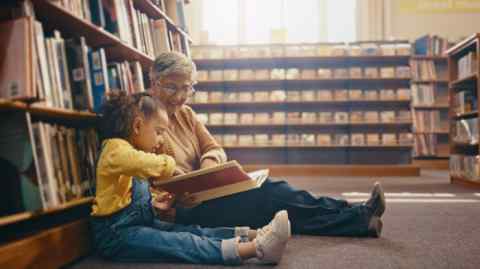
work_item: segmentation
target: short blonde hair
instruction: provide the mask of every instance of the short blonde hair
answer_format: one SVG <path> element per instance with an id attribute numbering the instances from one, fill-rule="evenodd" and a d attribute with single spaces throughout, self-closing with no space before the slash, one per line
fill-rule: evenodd
<path id="1" fill-rule="evenodd" d="M 196 67 L 192 60 L 187 57 L 183 54 L 176 52 L 164 52 L 157 56 L 152 67 L 150 71 L 150 78 L 152 81 L 156 81 L 165 77 L 171 74 L 178 74 L 190 76 L 196 72 Z"/>

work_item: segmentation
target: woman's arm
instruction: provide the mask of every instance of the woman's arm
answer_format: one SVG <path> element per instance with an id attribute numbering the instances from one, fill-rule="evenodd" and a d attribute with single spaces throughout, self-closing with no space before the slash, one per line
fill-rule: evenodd
<path id="1" fill-rule="evenodd" d="M 203 168 L 226 162 L 227 158 L 226 154 L 222 147 L 218 144 L 202 122 L 199 121 L 194 111 L 189 108 L 191 118 L 192 118 L 194 129 L 195 134 L 198 139 L 201 152 L 201 156 L 200 161 L 201 168 Z"/>

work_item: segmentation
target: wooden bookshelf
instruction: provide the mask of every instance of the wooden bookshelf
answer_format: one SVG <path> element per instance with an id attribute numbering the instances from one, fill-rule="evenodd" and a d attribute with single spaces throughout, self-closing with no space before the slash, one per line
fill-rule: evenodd
<path id="1" fill-rule="evenodd" d="M 389 99 L 380 99 L 380 91 L 378 99 L 358 99 L 295 101 L 288 99 L 288 91 L 318 90 L 327 89 L 334 95 L 336 89 L 361 89 L 362 91 L 374 89 L 401 89 L 410 88 L 410 77 L 396 77 L 398 67 L 409 67 L 410 55 L 334 56 L 293 56 L 287 53 L 288 46 L 304 46 L 305 44 L 282 45 L 278 44 L 241 46 L 243 55 L 247 55 L 244 49 L 254 49 L 250 55 L 260 55 L 240 58 L 226 57 L 229 50 L 236 50 L 235 46 L 199 46 L 200 51 L 193 50 L 192 55 L 206 55 L 194 60 L 199 71 L 207 71 L 211 80 L 200 79 L 196 87 L 197 91 L 208 92 L 221 91 L 232 92 L 284 90 L 287 95 L 286 100 L 280 102 L 258 101 L 244 102 L 240 101 L 200 102 L 193 102 L 189 104 L 197 113 L 216 113 L 220 112 L 245 113 L 300 112 L 379 111 L 410 111 L 411 100 Z M 227 155 L 246 164 L 250 163 L 295 165 L 299 164 L 332 165 L 348 165 L 353 164 L 374 165 L 376 161 L 388 165 L 407 165 L 411 163 L 411 145 L 324 146 L 307 144 L 263 145 L 254 143 L 253 145 L 226 145 Z M 412 121 L 401 122 L 305 123 L 297 121 L 293 123 L 272 122 L 260 124 L 237 124 L 233 123 L 217 124 L 206 124 L 207 128 L 215 135 L 231 134 L 235 135 L 250 134 L 295 134 L 299 132 L 338 134 L 358 132 L 359 133 L 411 133 Z M 341 68 L 348 70 L 348 75 L 344 78 L 335 78 L 333 73 L 332 78 L 300 79 L 287 79 L 288 74 L 282 79 L 222 80 L 220 75 L 215 80 L 210 71 L 231 69 L 236 70 L 249 69 L 254 70 L 263 69 L 269 70 L 281 68 L 285 70 L 294 68 L 315 70 L 321 68 L 331 70 Z M 378 68 L 378 78 L 366 78 L 363 72 L 366 67 Z M 383 67 L 395 68 L 394 77 L 381 77 Z M 350 67 L 361 68 L 362 78 L 350 77 Z M 259 57 L 269 45 L 272 53 L 267 57 Z M 210 57 L 202 50 L 210 48 L 214 50 Z M 337 45 L 339 44 L 306 44 L 310 46 Z"/>
<path id="2" fill-rule="evenodd" d="M 477 127 L 479 123 L 479 111 L 477 106 L 474 111 L 458 114 L 456 111 L 456 102 L 457 94 L 461 91 L 472 91 L 478 102 L 480 87 L 480 82 L 478 79 L 480 72 L 478 66 L 480 66 L 480 57 L 477 56 L 480 50 L 480 34 L 474 34 L 457 44 L 447 51 L 448 58 L 449 78 L 449 87 L 450 107 L 449 112 L 450 124 L 450 150 L 451 154 L 450 163 L 450 177 L 451 183 L 457 183 L 471 187 L 480 188 L 480 176 L 478 170 L 479 162 L 475 157 L 479 155 L 479 143 L 470 136 L 471 142 L 457 142 L 455 138 L 457 131 L 456 132 L 457 121 L 471 120 Z M 477 67 L 474 72 L 466 76 L 459 73 L 459 60 L 471 52 L 476 53 L 477 57 L 474 60 Z M 459 79 L 460 74 L 465 77 Z M 470 69 L 472 67 L 464 66 L 466 68 Z"/>
<path id="3" fill-rule="evenodd" d="M 119 38 L 103 29 L 83 19 L 79 18 L 62 7 L 57 5 L 50 1 L 46 0 L 33 0 L 36 15 L 47 30 L 52 30 L 56 29 L 60 30 L 63 34 L 71 36 L 83 36 L 86 38 L 88 46 L 97 47 L 104 47 L 106 55 L 109 60 L 120 61 L 139 61 L 145 70 L 149 69 L 153 62 L 153 58 L 152 58 L 139 50 L 122 42 Z"/>
<path id="4" fill-rule="evenodd" d="M 441 152 L 440 148 L 448 144 L 447 132 L 443 131 L 415 131 L 424 127 L 420 126 L 415 126 L 415 124 L 430 124 L 419 119 L 415 122 L 415 117 L 421 117 L 416 112 L 425 113 L 438 113 L 440 122 L 437 124 L 441 124 L 442 120 L 448 120 L 446 112 L 448 112 L 449 104 L 442 100 L 447 99 L 448 93 L 447 89 L 449 82 L 448 78 L 444 77 L 445 73 L 439 70 L 447 70 L 447 57 L 439 55 L 412 55 L 411 60 L 411 69 L 420 71 L 417 75 L 413 74 L 414 79 L 411 80 L 412 88 L 412 95 L 413 95 L 415 86 L 418 92 L 418 96 L 412 96 L 412 116 L 414 119 L 414 163 L 423 168 L 434 169 L 448 167 L 448 156 Z M 432 98 L 435 103 L 432 105 L 421 104 L 426 100 L 420 100 L 420 95 L 424 99 L 429 88 L 432 92 Z M 425 79 L 422 77 L 424 72 L 430 74 L 434 74 L 431 79 Z M 425 102 L 431 102 L 430 99 Z M 442 101 L 436 100 L 441 99 Z"/>
<path id="5" fill-rule="evenodd" d="M 45 210 L 24 209 L 16 208 L 9 211 L 25 211 L 0 217 L 0 268 L 61 268 L 82 256 L 90 254 L 92 250 L 91 234 L 89 222 L 93 197 L 81 197 Z M 59 1 L 39 0 L 31 0 L 35 17 L 42 25 L 45 38 L 50 37 L 53 30 L 58 30 L 64 39 L 84 37 L 89 49 L 95 50 L 101 48 L 105 50 L 105 55 L 109 62 L 131 62 L 138 61 L 146 74 L 155 59 L 142 51 L 128 44 L 115 35 L 66 9 L 54 3 Z M 57 124 L 75 129 L 96 127 L 99 118 L 95 113 L 50 107 L 46 107 L 38 100 L 31 99 L 25 102 L 6 100 L 0 100 L 0 110 L 6 118 L 11 114 L 29 113 L 33 122 L 39 121 L 51 124 Z M 137 9 L 146 14 L 151 19 L 158 19 L 162 18 L 166 20 L 168 30 L 180 34 L 181 39 L 190 42 L 182 42 L 182 51 L 188 52 L 188 43 L 193 41 L 188 33 L 175 24 L 167 15 L 148 0 L 137 0 L 132 1 Z M 2 3 L 0 6 L 6 15 L 11 5 Z M 27 173 L 35 173 L 35 167 L 29 167 L 28 171 L 21 171 Z M 57 90 L 52 83 L 52 90 Z M 6 1 L 15 3 L 20 1 Z"/>
<path id="6" fill-rule="evenodd" d="M 134 6 L 139 10 L 144 13 L 145 13 L 150 17 L 148 18 L 159 19 L 165 19 L 169 27 L 174 30 L 183 35 L 183 37 L 187 39 L 191 44 L 193 41 L 187 32 L 186 32 L 173 22 L 173 21 L 167 14 L 154 4 L 153 4 L 151 0 L 135 0 L 134 2 Z"/>

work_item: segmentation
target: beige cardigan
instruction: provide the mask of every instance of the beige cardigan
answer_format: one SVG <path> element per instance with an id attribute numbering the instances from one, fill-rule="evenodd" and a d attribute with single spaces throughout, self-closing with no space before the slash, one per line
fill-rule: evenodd
<path id="1" fill-rule="evenodd" d="M 183 105 L 179 110 L 169 116 L 170 122 L 169 128 L 164 134 L 164 142 L 157 153 L 160 154 L 164 153 L 172 156 L 175 160 L 178 168 L 182 169 L 184 172 L 188 172 L 199 169 L 201 161 L 206 158 L 210 158 L 220 163 L 225 162 L 227 158 L 225 153 L 221 146 L 217 143 L 207 129 L 198 119 L 194 111 L 189 106 Z"/>

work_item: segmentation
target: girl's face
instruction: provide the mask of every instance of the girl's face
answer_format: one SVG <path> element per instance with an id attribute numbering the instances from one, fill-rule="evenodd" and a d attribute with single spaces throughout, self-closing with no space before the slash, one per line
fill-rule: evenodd
<path id="1" fill-rule="evenodd" d="M 131 140 L 132 145 L 137 149 L 146 152 L 154 153 L 157 146 L 163 143 L 163 134 L 167 128 L 168 124 L 168 119 L 166 115 L 162 115 L 158 113 L 147 119 L 144 117 L 139 116 L 134 119 Z"/>
<path id="2" fill-rule="evenodd" d="M 195 91 L 193 87 L 195 83 L 191 74 L 188 75 L 184 74 L 171 74 L 166 77 L 159 80 L 153 83 L 153 93 L 158 100 L 164 104 L 169 112 L 174 112 L 181 108 L 194 93 Z"/>

